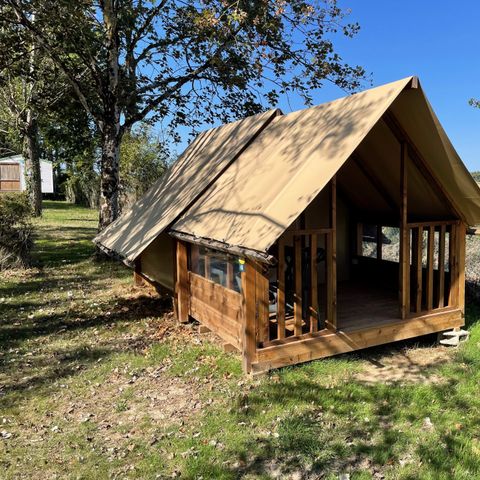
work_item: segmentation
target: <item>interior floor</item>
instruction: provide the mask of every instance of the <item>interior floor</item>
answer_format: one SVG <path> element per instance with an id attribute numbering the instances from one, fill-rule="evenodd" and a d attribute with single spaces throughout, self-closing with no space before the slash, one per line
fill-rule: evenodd
<path id="1" fill-rule="evenodd" d="M 379 325 L 397 322 L 401 319 L 399 307 L 398 290 L 390 288 L 358 281 L 346 281 L 344 282 L 339 282 L 337 288 L 337 328 L 340 330 L 357 330 Z"/>

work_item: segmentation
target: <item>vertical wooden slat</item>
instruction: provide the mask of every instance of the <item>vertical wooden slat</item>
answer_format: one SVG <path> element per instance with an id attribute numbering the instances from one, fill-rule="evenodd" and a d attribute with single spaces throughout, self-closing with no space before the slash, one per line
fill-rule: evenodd
<path id="1" fill-rule="evenodd" d="M 464 315 L 465 309 L 465 268 L 466 246 L 466 225 L 462 221 L 458 227 L 457 236 L 457 241 L 458 275 L 458 297 L 457 304 Z"/>
<path id="2" fill-rule="evenodd" d="M 242 365 L 244 373 L 250 373 L 252 364 L 255 358 L 256 353 L 255 332 L 255 318 L 256 314 L 255 309 L 255 281 L 256 271 L 254 266 L 250 260 L 246 260 L 244 272 L 241 273 L 242 288 L 243 323 L 242 328 Z"/>
<path id="3" fill-rule="evenodd" d="M 433 275 L 434 249 L 435 227 L 432 225 L 430 225 L 428 231 L 427 257 L 427 266 L 426 289 L 426 296 L 427 310 L 430 311 L 433 309 L 433 292 L 434 280 Z"/>
<path id="4" fill-rule="evenodd" d="M 457 230 L 456 225 L 451 225 L 450 233 L 449 238 L 449 262 L 450 284 L 449 297 L 448 306 L 458 306 L 458 276 L 457 243 Z"/>
<path id="5" fill-rule="evenodd" d="M 176 264 L 176 293 L 178 305 L 177 308 L 177 313 L 178 321 L 184 323 L 188 322 L 189 308 L 189 286 L 187 258 L 187 244 L 182 241 L 177 241 L 176 256 L 177 261 Z"/>
<path id="6" fill-rule="evenodd" d="M 269 285 L 268 278 L 268 273 L 262 264 L 255 264 L 256 272 L 256 317 L 257 321 L 256 328 L 257 339 L 259 343 L 262 343 L 269 340 L 269 306 L 268 289 Z"/>
<path id="7" fill-rule="evenodd" d="M 334 176 L 330 183 L 330 221 L 331 233 L 327 235 L 327 316 L 326 323 L 327 327 L 333 330 L 337 330 L 337 281 L 336 258 L 336 245 L 337 241 L 336 230 L 336 176 Z"/>
<path id="8" fill-rule="evenodd" d="M 204 274 L 205 278 L 209 279 L 209 281 L 211 276 L 210 261 L 210 257 L 208 251 L 206 251 L 204 257 L 204 266 L 205 270 Z"/>
<path id="9" fill-rule="evenodd" d="M 302 254 L 301 249 L 301 236 L 295 236 L 294 239 L 295 271 L 294 276 L 295 291 L 294 306 L 294 335 L 302 335 L 302 271 L 301 258 Z"/>
<path id="10" fill-rule="evenodd" d="M 415 258 L 416 276 L 416 311 L 417 313 L 421 312 L 422 308 L 422 264 L 423 242 L 423 227 L 421 226 L 416 229 L 416 239 L 417 237 L 416 246 L 416 251 L 414 251 Z"/>
<path id="11" fill-rule="evenodd" d="M 401 143 L 400 174 L 400 241 L 399 264 L 399 296 L 401 315 L 401 319 L 406 319 L 410 312 L 410 230 L 407 224 L 408 218 L 408 190 L 407 167 L 408 154 L 405 144 Z"/>
<path id="12" fill-rule="evenodd" d="M 310 253 L 311 293 L 310 320 L 310 332 L 314 332 L 318 331 L 318 289 L 317 266 L 316 258 L 317 256 L 317 235 L 312 233 L 310 243 Z"/>
<path id="13" fill-rule="evenodd" d="M 227 259 L 226 280 L 226 287 L 229 289 L 234 289 L 234 269 L 233 260 L 230 258 Z"/>
<path id="14" fill-rule="evenodd" d="M 383 241 L 382 227 L 381 225 L 377 225 L 376 230 L 376 234 L 377 254 L 377 260 L 382 260 L 382 247 Z"/>
<path id="15" fill-rule="evenodd" d="M 198 245 L 191 244 L 190 247 L 190 267 L 189 267 L 191 271 L 198 274 L 199 272 L 199 249 Z"/>
<path id="16" fill-rule="evenodd" d="M 438 304 L 439 308 L 444 307 L 445 301 L 445 247 L 446 243 L 445 241 L 446 229 L 446 225 L 442 224 L 440 227 L 439 240 L 439 250 L 438 263 L 439 285 L 439 302 Z"/>
<path id="17" fill-rule="evenodd" d="M 357 222 L 356 241 L 356 255 L 358 256 L 362 256 L 363 254 L 363 223 Z"/>
<path id="18" fill-rule="evenodd" d="M 277 298 L 277 337 L 281 339 L 285 338 L 285 247 L 283 238 L 278 239 L 278 254 L 277 277 L 278 281 Z"/>

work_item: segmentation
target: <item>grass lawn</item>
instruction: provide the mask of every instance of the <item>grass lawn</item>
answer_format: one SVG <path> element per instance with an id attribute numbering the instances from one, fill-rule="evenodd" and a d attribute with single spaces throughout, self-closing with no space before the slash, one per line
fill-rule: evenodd
<path id="1" fill-rule="evenodd" d="M 60 202 L 45 202 L 45 214 L 38 224 L 34 269 L 0 273 L 0 479 L 105 478 L 232 478 L 469 479 L 480 477 L 480 310 L 469 305 L 467 321 L 471 339 L 457 350 L 432 346 L 432 339 L 408 342 L 279 370 L 264 378 L 255 380 L 242 378 L 239 357 L 221 352 L 211 335 L 198 335 L 193 325 L 175 325 L 168 299 L 157 298 L 149 289 L 132 287 L 131 272 L 120 264 L 94 261 L 91 241 L 96 229 L 96 213 Z"/>

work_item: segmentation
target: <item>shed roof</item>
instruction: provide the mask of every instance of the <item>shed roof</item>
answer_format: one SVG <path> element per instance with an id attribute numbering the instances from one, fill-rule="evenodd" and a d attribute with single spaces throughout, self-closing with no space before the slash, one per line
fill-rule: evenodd
<path id="1" fill-rule="evenodd" d="M 285 115 L 275 111 L 211 130 L 197 138 L 165 179 L 158 183 L 133 209 L 103 232 L 96 240 L 132 260 L 166 227 L 197 237 L 214 240 L 264 253 L 335 175 L 388 110 L 393 112 L 421 152 L 459 212 L 470 225 L 480 223 L 480 190 L 453 148 L 416 79 L 410 77 L 321 105 Z"/>

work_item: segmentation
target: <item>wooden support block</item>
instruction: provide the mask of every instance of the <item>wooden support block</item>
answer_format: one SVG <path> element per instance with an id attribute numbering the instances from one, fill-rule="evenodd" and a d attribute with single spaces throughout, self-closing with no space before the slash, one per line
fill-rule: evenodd
<path id="1" fill-rule="evenodd" d="M 238 349 L 236 347 L 229 343 L 225 343 L 224 342 L 223 347 L 224 352 L 228 353 L 232 353 L 238 352 Z"/>
<path id="2" fill-rule="evenodd" d="M 198 332 L 199 334 L 203 334 L 210 333 L 211 331 L 211 329 L 204 325 L 200 324 L 198 327 Z"/>

